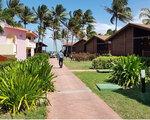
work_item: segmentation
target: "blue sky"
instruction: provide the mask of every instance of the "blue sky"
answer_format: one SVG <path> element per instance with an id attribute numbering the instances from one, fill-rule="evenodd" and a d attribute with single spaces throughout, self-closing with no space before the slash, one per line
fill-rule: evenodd
<path id="1" fill-rule="evenodd" d="M 77 9 L 88 10 L 86 9 L 91 9 L 93 13 L 94 18 L 95 16 L 96 22 L 95 27 L 97 32 L 105 33 L 107 29 L 112 28 L 113 30 L 114 26 L 110 23 L 109 19 L 110 20 L 111 15 L 110 15 L 104 10 L 104 6 L 110 6 L 112 1 L 113 0 L 20 0 L 26 5 L 27 5 L 32 8 L 33 6 L 36 8 L 40 5 L 44 4 L 48 6 L 50 8 L 57 5 L 58 4 L 62 4 L 67 10 L 68 11 L 73 11 Z M 129 7 L 132 9 L 134 20 L 133 22 L 139 23 L 140 22 L 139 17 L 139 15 L 141 8 L 150 8 L 150 0 L 129 0 Z M 50 32 L 49 31 L 44 41 L 46 42 L 49 47 L 48 46 L 48 51 L 51 50 L 53 50 L 53 43 L 51 39 L 50 41 Z M 28 25 L 27 28 L 34 30 L 36 30 L 36 26 L 30 25 Z M 122 24 L 124 23 L 119 22 L 119 28 L 120 28 L 126 24 Z M 59 47 L 60 49 L 60 46 Z"/>

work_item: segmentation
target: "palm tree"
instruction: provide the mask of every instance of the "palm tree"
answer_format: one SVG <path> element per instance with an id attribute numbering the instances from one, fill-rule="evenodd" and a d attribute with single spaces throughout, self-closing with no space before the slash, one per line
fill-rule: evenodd
<path id="1" fill-rule="evenodd" d="M 36 16 L 35 20 L 36 18 L 38 25 L 39 23 L 38 27 L 38 31 L 39 37 L 38 42 L 40 42 L 41 38 L 43 42 L 44 33 L 46 30 L 46 28 L 45 23 L 47 19 L 45 18 L 47 18 L 50 11 L 49 10 L 47 6 L 45 5 L 40 5 L 42 6 L 38 6 L 37 11 L 33 6 L 33 8 L 34 11 Z"/>
<path id="2" fill-rule="evenodd" d="M 19 13 L 20 22 L 23 23 L 25 28 L 26 28 L 26 25 L 30 23 L 35 23 L 36 22 L 36 18 L 34 14 L 29 7 L 25 6 L 22 11 L 23 12 Z"/>
<path id="3" fill-rule="evenodd" d="M 128 4 L 128 0 L 113 0 L 111 8 L 107 7 L 105 7 L 105 10 L 113 16 L 111 17 L 110 21 L 113 25 L 115 21 L 115 31 L 117 31 L 118 21 L 119 20 L 126 23 L 127 22 L 131 21 L 132 19 L 131 9 L 127 6 Z"/>
<path id="4" fill-rule="evenodd" d="M 141 8 L 140 18 L 142 18 L 142 22 L 147 25 L 150 24 L 150 9 L 148 8 L 143 8 L 142 10 Z"/>
<path id="5" fill-rule="evenodd" d="M 56 5 L 56 7 L 53 7 L 51 11 L 50 27 L 52 30 L 53 34 L 53 38 L 55 46 L 56 51 L 57 53 L 57 45 L 56 40 L 61 37 L 58 37 L 60 32 L 60 28 L 62 23 L 64 24 L 65 23 L 67 19 L 66 17 L 67 15 L 66 10 L 61 4 L 57 4 L 59 5 Z"/>
<path id="6" fill-rule="evenodd" d="M 92 24 L 95 23 L 95 19 L 92 14 L 92 11 L 88 9 L 89 10 L 86 10 L 83 16 L 83 21 L 82 19 L 83 23 L 82 24 L 86 26 L 87 24 L 87 26 Z M 94 26 L 93 27 L 94 29 Z"/>
<path id="7" fill-rule="evenodd" d="M 5 22 L 10 25 L 13 24 L 17 23 L 13 20 L 15 19 L 12 19 L 11 14 L 7 11 L 6 7 L 4 10 L 3 7 L 3 2 L 4 1 L 0 0 L 0 20 L 1 22 Z M 3 31 L 3 29 L 1 25 L 0 27 L 0 33 L 4 32 Z"/>
<path id="8" fill-rule="evenodd" d="M 7 0 L 7 6 L 8 8 L 7 9 L 9 13 L 10 13 L 12 18 L 16 15 L 17 15 L 22 12 L 23 7 L 24 7 L 23 3 L 20 3 L 20 0 Z"/>
<path id="9" fill-rule="evenodd" d="M 90 38 L 97 34 L 94 30 L 94 26 L 89 24 L 86 29 L 86 33 L 87 39 L 91 39 Z"/>

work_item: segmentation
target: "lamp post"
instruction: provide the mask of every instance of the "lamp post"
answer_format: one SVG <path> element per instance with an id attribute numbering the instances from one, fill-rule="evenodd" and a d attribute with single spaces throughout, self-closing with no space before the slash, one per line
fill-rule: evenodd
<path id="1" fill-rule="evenodd" d="M 146 91 L 145 76 L 145 70 L 141 70 L 141 79 L 142 89 L 142 93 L 145 93 Z"/>

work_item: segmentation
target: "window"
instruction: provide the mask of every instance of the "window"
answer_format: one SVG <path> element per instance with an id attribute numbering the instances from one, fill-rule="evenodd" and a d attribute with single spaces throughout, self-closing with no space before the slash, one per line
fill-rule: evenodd
<path id="1" fill-rule="evenodd" d="M 17 36 L 11 35 L 7 35 L 6 39 L 7 37 L 7 42 L 8 44 L 15 43 L 16 37 Z"/>

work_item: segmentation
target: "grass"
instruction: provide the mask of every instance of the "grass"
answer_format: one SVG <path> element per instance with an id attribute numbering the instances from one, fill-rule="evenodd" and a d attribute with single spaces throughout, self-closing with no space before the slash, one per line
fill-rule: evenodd
<path id="1" fill-rule="evenodd" d="M 139 88 L 135 88 L 128 90 L 120 90 L 112 91 L 108 90 L 100 91 L 98 90 L 95 84 L 99 83 L 103 83 L 108 81 L 107 80 L 110 74 L 106 73 L 87 72 L 74 72 L 76 76 L 80 78 L 90 89 L 100 97 L 115 111 L 124 119 L 150 119 L 150 101 L 146 102 L 148 101 L 142 101 L 142 94 L 141 93 Z M 150 89 L 147 89 L 148 91 L 149 92 L 144 95 L 143 94 L 144 98 L 148 98 L 148 100 L 150 100 L 150 95 Z"/>
<path id="2" fill-rule="evenodd" d="M 13 119 L 11 118 L 16 119 L 45 119 L 46 117 L 46 106 L 40 106 L 42 107 L 38 107 L 34 110 L 28 111 L 26 111 L 20 114 L 18 114 L 13 117 L 8 113 L 6 114 L 2 114 L 1 112 L 0 117 L 0 119 Z"/>
<path id="3" fill-rule="evenodd" d="M 66 59 L 65 58 L 64 63 L 69 69 L 74 70 L 87 70 L 91 68 L 92 62 L 93 61 L 80 61 L 82 62 L 74 61 L 69 60 L 71 59 Z"/>

